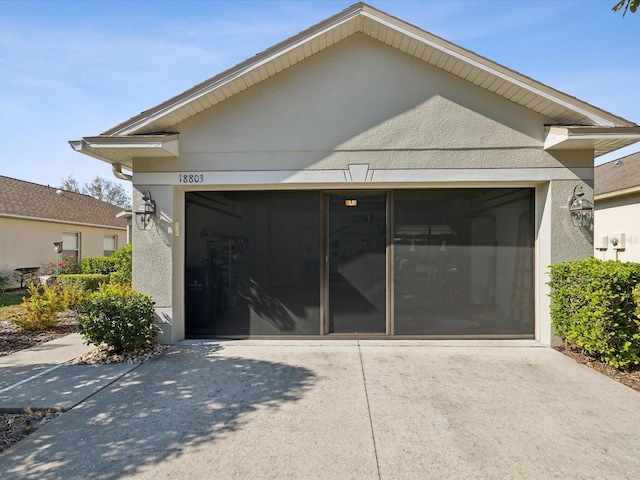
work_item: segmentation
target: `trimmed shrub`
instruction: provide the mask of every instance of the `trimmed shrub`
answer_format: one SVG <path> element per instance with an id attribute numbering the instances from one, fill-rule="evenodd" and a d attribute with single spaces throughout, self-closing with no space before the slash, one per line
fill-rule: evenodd
<path id="1" fill-rule="evenodd" d="M 109 274 L 116 270 L 115 259 L 111 257 L 101 256 L 103 257 L 93 257 L 83 258 L 81 261 L 81 274 Z"/>
<path id="2" fill-rule="evenodd" d="M 151 298 L 133 290 L 130 287 L 116 284 L 102 284 L 98 291 L 93 293 L 78 306 L 78 330 L 86 342 L 98 346 L 104 343 L 117 353 L 127 350 L 135 350 L 147 344 L 154 342 L 160 330 L 155 321 L 154 303 Z"/>
<path id="3" fill-rule="evenodd" d="M 126 285 L 131 285 L 132 281 L 132 244 L 129 243 L 115 251 L 110 258 L 114 260 L 115 264 L 115 269 L 111 275 L 111 282 Z"/>
<path id="4" fill-rule="evenodd" d="M 556 332 L 568 346 L 576 347 L 585 353 L 591 355 L 616 368 L 627 369 L 640 364 L 640 324 L 638 320 L 638 305 L 640 305 L 640 291 L 636 287 L 640 281 L 640 264 L 627 262 L 601 261 L 593 258 L 587 260 L 566 262 L 551 266 L 551 319 Z"/>
<path id="5" fill-rule="evenodd" d="M 39 289 L 34 283 L 28 287 L 29 297 L 23 297 L 23 301 L 21 305 L 26 312 L 24 314 L 13 317 L 11 321 L 26 330 L 44 330 L 58 326 L 57 315 L 67 309 L 60 291 L 60 287 L 54 286 Z"/>
<path id="6" fill-rule="evenodd" d="M 90 292 L 86 290 L 79 284 L 70 284 L 60 288 L 60 293 L 61 297 L 64 304 L 67 309 L 76 310 L 81 303 L 86 299 Z"/>
<path id="7" fill-rule="evenodd" d="M 70 286 L 76 285 L 83 290 L 90 292 L 98 290 L 100 285 L 109 282 L 110 276 L 106 274 L 62 274 L 57 276 L 57 282 L 61 287 L 66 288 Z"/>

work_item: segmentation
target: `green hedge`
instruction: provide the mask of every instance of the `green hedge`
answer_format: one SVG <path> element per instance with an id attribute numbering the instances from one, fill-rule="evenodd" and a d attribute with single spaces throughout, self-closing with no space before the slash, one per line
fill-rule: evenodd
<path id="1" fill-rule="evenodd" d="M 111 276 L 111 282 L 126 285 L 131 285 L 132 281 L 132 244 L 129 243 L 115 251 L 110 258 L 114 260 L 115 264 L 115 268 Z"/>
<path id="2" fill-rule="evenodd" d="M 551 319 L 556 332 L 563 340 L 567 346 L 575 347 L 617 368 L 627 369 L 640 364 L 640 325 L 638 314 L 640 303 L 640 288 L 635 288 L 640 282 L 640 264 L 627 262 L 601 261 L 593 258 L 587 260 L 566 262 L 551 266 Z"/>
<path id="3" fill-rule="evenodd" d="M 81 259 L 81 274 L 109 274 L 116 270 L 116 263 L 114 258 L 110 257 L 103 256 L 101 257 L 89 257 Z"/>
<path id="4" fill-rule="evenodd" d="M 77 286 L 86 291 L 94 291 L 98 290 L 101 284 L 109 283 L 111 277 L 107 274 L 62 274 L 57 276 L 57 281 L 59 285 L 63 287 L 70 286 Z"/>

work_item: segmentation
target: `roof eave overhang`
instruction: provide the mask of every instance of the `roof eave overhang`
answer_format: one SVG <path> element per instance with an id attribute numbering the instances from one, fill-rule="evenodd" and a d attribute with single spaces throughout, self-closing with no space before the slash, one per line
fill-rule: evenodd
<path id="1" fill-rule="evenodd" d="M 119 136 L 102 135 L 90 137 L 85 137 L 80 140 L 68 142 L 75 151 L 100 159 L 109 163 L 121 165 L 128 169 L 133 169 L 133 158 L 177 158 L 179 154 L 179 136 L 176 132 L 167 134 Z"/>
<path id="2" fill-rule="evenodd" d="M 509 99 L 542 114 L 564 125 L 579 124 L 609 127 L 626 126 L 636 126 L 633 122 L 618 117 L 554 89 L 400 20 L 359 2 L 344 11 L 286 40 L 173 98 L 130 119 L 107 131 L 103 135 L 124 136 L 157 131 L 163 131 L 208 107 L 226 99 L 282 70 L 275 67 L 290 53 L 294 58 L 285 59 L 288 67 L 312 55 L 318 51 L 354 33 L 364 33 L 406 53 L 415 56 L 490 90 Z M 385 31 L 400 34 L 394 42 L 386 38 L 395 36 L 376 33 Z M 446 69 L 446 65 L 461 64 L 455 71 Z M 313 41 L 322 38 L 316 49 L 311 47 Z M 438 52 L 427 56 L 419 53 L 425 51 Z M 365 27 L 367 21 L 373 22 L 375 27 Z M 491 87 L 495 84 L 503 87 Z"/>
<path id="3" fill-rule="evenodd" d="M 603 193 L 594 195 L 594 202 L 603 201 L 614 199 L 631 195 L 640 194 L 640 186 L 635 186 L 633 187 L 627 188 L 610 192 Z"/>
<path id="4" fill-rule="evenodd" d="M 60 224 L 73 225 L 97 228 L 105 229 L 120 230 L 126 230 L 126 226 L 120 226 L 101 224 L 96 224 L 84 222 L 80 222 L 73 220 L 56 219 L 23 215 L 19 215 L 4 213 L 0 213 L 0 218 L 8 218 L 17 220 L 36 221 L 40 222 Z"/>
<path id="5" fill-rule="evenodd" d="M 581 126 L 548 126 L 545 131 L 544 150 L 569 150 L 592 149 L 594 152 L 594 158 L 630 145 L 640 141 L 640 127 L 636 126 L 628 127 L 603 127 Z"/>

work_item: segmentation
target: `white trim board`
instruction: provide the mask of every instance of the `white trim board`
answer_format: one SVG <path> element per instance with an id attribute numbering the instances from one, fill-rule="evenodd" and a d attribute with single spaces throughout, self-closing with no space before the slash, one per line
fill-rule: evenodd
<path id="1" fill-rule="evenodd" d="M 133 173 L 133 182 L 137 185 L 171 185 L 188 187 L 214 185 L 250 185 L 273 184 L 308 184 L 399 183 L 472 182 L 540 182 L 556 180 L 593 180 L 593 168 L 523 168 L 521 169 L 401 169 L 391 170 L 377 169 L 368 171 L 365 177 L 353 175 L 350 169 L 289 171 L 214 171 Z M 189 175 L 197 176 L 197 181 L 189 181 Z M 365 181 L 353 181 L 357 177 Z M 187 182 L 182 180 L 187 174 Z"/>

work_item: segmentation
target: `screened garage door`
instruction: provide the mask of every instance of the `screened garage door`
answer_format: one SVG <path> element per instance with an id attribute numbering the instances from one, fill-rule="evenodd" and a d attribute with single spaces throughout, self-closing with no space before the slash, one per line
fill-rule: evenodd
<path id="1" fill-rule="evenodd" d="M 475 188 L 372 191 L 187 192 L 185 197 L 186 215 L 185 289 L 187 337 L 310 336 L 343 336 L 534 337 L 533 295 L 534 189 Z"/>

